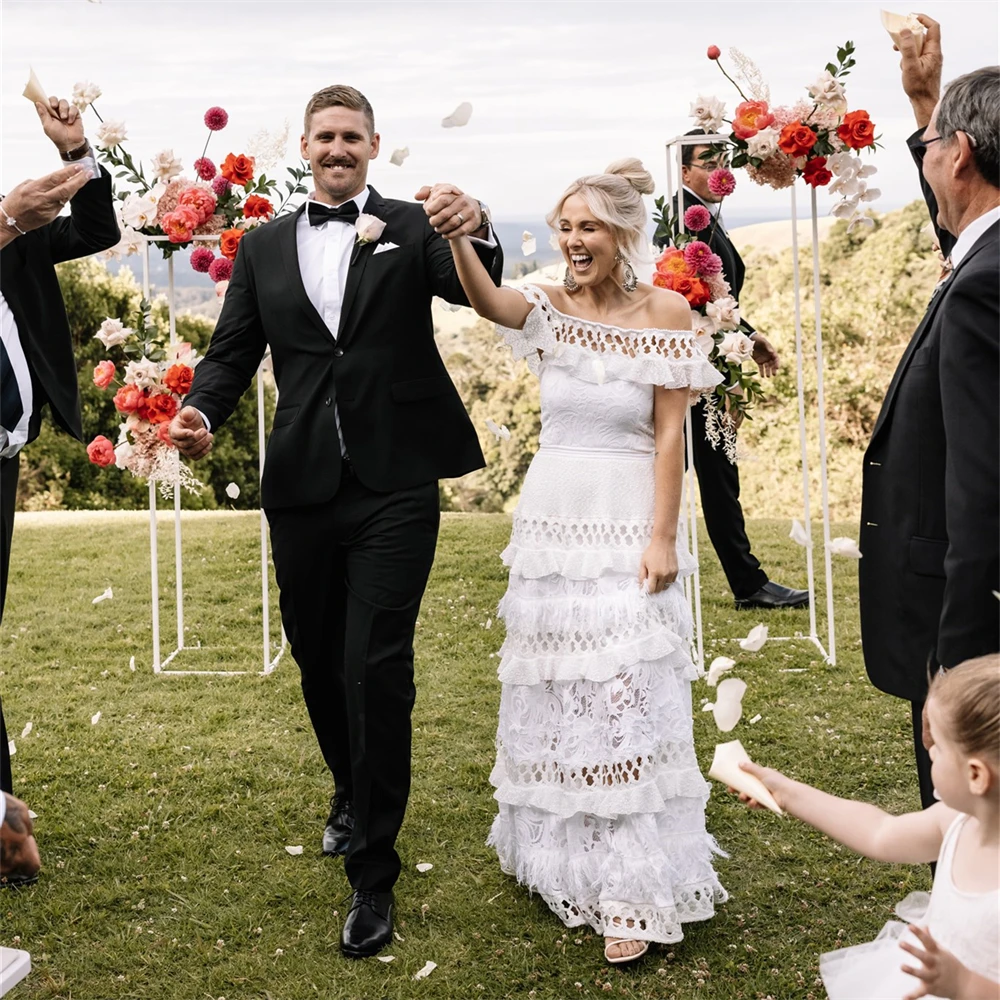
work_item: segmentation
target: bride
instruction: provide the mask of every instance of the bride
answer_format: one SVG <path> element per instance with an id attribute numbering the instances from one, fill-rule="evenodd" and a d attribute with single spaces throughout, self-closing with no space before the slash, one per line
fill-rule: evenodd
<path id="1" fill-rule="evenodd" d="M 460 280 L 475 311 L 498 324 L 498 332 L 541 379 L 541 434 L 514 517 L 511 542 L 502 557 L 509 569 L 509 587 L 499 607 L 507 629 L 499 671 L 502 688 L 493 783 L 499 810 L 489 837 L 504 870 L 538 893 L 568 927 L 589 926 L 605 938 L 605 956 L 612 964 L 633 961 L 653 942 L 673 943 L 683 938 L 683 923 L 710 918 L 725 895 L 711 864 L 714 842 L 705 830 L 706 783 L 698 769 L 693 746 L 690 682 L 698 674 L 689 656 L 690 615 L 679 577 L 694 570 L 689 556 L 676 545 L 683 469 L 683 421 L 690 402 L 721 379 L 693 340 L 688 304 L 681 295 L 637 282 L 630 261 L 644 252 L 646 215 L 641 195 L 653 192 L 652 178 L 637 159 L 625 159 L 570 185 L 549 217 L 568 269 L 563 287 L 496 288 L 466 237 L 450 238 Z"/>

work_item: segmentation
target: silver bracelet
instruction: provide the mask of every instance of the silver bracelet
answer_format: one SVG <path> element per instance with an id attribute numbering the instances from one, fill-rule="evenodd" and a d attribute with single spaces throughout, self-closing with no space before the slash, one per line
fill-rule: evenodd
<path id="1" fill-rule="evenodd" d="M 15 218 L 7 214 L 6 210 L 3 207 L 2 202 L 0 202 L 0 214 L 2 214 L 5 223 L 8 227 L 13 229 L 21 235 L 26 235 L 26 232 L 19 227 Z"/>

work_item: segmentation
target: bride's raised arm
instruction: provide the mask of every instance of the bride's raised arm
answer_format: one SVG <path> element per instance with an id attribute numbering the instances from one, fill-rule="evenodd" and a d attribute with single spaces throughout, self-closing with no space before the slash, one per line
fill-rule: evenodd
<path id="1" fill-rule="evenodd" d="M 481 316 L 502 326 L 520 330 L 533 306 L 521 293 L 511 288 L 495 286 L 491 277 L 476 253 L 468 237 L 462 236 L 449 239 L 458 275 L 471 307 Z"/>

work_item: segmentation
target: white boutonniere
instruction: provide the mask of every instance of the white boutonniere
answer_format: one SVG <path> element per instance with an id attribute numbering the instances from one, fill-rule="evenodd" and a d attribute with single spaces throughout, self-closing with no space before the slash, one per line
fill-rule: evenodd
<path id="1" fill-rule="evenodd" d="M 384 221 L 373 215 L 360 213 L 355 224 L 356 238 L 351 264 L 356 261 L 361 247 L 376 241 L 381 237 L 386 225 Z"/>

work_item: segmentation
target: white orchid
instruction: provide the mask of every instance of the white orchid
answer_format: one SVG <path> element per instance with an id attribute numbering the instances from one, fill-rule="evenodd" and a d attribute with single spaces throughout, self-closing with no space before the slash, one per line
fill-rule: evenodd
<path id="1" fill-rule="evenodd" d="M 145 228 L 154 224 L 157 210 L 157 200 L 149 194 L 143 195 L 132 193 L 127 196 L 120 209 L 121 220 L 126 227 L 137 230 Z"/>

